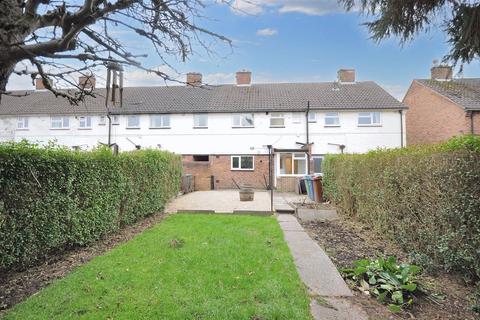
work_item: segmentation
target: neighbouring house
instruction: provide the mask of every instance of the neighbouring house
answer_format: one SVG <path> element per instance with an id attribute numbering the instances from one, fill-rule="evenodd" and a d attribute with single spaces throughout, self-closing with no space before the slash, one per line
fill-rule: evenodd
<path id="1" fill-rule="evenodd" d="M 435 143 L 447 140 L 451 137 L 466 134 L 480 134 L 480 78 L 454 79 L 452 75 L 452 68 L 448 66 L 433 66 L 431 70 L 431 79 L 414 79 L 402 102 L 410 108 L 406 113 L 407 144 L 422 144 Z"/>
<path id="2" fill-rule="evenodd" d="M 404 115 L 405 106 L 372 81 L 355 81 L 355 70 L 339 70 L 337 81 L 322 83 L 285 83 L 251 84 L 251 72 L 243 71 L 236 73 L 236 85 L 202 85 L 202 74 L 188 73 L 185 86 L 154 87 L 131 87 L 123 89 L 123 106 L 105 107 L 105 89 L 96 89 L 97 98 L 87 97 L 85 102 L 78 106 L 70 106 L 67 101 L 43 90 L 36 90 L 21 98 L 4 96 L 0 108 L 0 139 L 18 141 L 24 139 L 42 144 L 54 139 L 59 144 L 77 148 L 91 148 L 101 143 L 106 144 L 109 138 L 123 151 L 138 148 L 154 148 L 171 151 L 183 155 L 184 172 L 195 175 L 195 190 L 235 188 L 236 184 L 264 188 L 269 184 L 269 172 L 272 172 L 272 184 L 281 191 L 294 191 L 298 184 L 298 178 L 310 173 L 322 173 L 322 160 L 325 154 L 342 152 L 361 153 L 378 148 L 390 148 L 403 146 L 405 140 Z"/>

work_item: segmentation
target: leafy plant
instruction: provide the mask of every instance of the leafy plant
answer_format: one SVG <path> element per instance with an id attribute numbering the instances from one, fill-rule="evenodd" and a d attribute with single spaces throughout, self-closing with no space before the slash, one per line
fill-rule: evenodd
<path id="1" fill-rule="evenodd" d="M 420 267 L 408 264 L 398 264 L 395 257 L 390 257 L 387 259 L 379 258 L 375 260 L 362 259 L 354 262 L 355 267 L 342 269 L 341 271 L 347 279 L 351 279 L 360 290 L 374 296 L 382 303 L 389 303 L 389 309 L 393 312 L 400 312 L 401 308 L 412 304 L 414 298 L 413 294 L 418 290 L 418 284 L 415 280 L 415 276 L 421 271 Z"/>

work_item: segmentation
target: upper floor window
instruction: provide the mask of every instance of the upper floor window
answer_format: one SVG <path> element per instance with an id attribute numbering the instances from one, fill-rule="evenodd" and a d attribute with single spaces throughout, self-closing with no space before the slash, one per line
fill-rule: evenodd
<path id="1" fill-rule="evenodd" d="M 292 116 L 292 123 L 301 123 L 302 121 L 302 117 L 305 117 L 305 114 L 304 113 L 300 113 L 296 112 L 298 113 L 293 113 Z"/>
<path id="2" fill-rule="evenodd" d="M 359 113 L 358 114 L 358 125 L 360 126 L 379 125 L 380 125 L 380 112 L 361 112 Z"/>
<path id="3" fill-rule="evenodd" d="M 79 117 L 79 128 L 83 129 L 87 129 L 91 128 L 91 117 L 89 116 L 83 116 Z"/>
<path id="4" fill-rule="evenodd" d="M 235 127 L 254 127 L 254 115 L 252 114 L 249 113 L 245 114 L 234 114 L 232 120 L 232 126 Z"/>
<path id="5" fill-rule="evenodd" d="M 308 121 L 311 122 L 316 122 L 316 113 L 314 112 L 309 112 L 308 115 Z"/>
<path id="6" fill-rule="evenodd" d="M 254 156 L 232 156 L 231 159 L 231 170 L 254 170 Z"/>
<path id="7" fill-rule="evenodd" d="M 111 117 L 111 121 L 112 125 L 119 125 L 120 121 L 120 116 L 118 115 L 112 115 Z"/>
<path id="8" fill-rule="evenodd" d="M 65 116 L 53 116 L 55 117 L 51 117 L 51 128 L 54 129 L 68 129 L 69 127 L 69 117 Z"/>
<path id="9" fill-rule="evenodd" d="M 99 119 L 99 123 L 97 124 L 102 125 L 106 125 L 106 116 L 100 116 Z"/>
<path id="10" fill-rule="evenodd" d="M 28 129 L 28 117 L 18 117 L 17 120 L 17 129 Z"/>
<path id="11" fill-rule="evenodd" d="M 284 114 L 282 113 L 271 113 L 270 118 L 270 127 L 284 127 L 285 125 L 285 121 Z"/>
<path id="12" fill-rule="evenodd" d="M 150 128 L 170 128 L 170 115 L 168 114 L 163 114 L 161 115 L 152 115 L 150 119 Z"/>
<path id="13" fill-rule="evenodd" d="M 206 114 L 195 114 L 194 117 L 194 127 L 197 128 L 207 128 L 208 126 L 208 115 Z"/>
<path id="14" fill-rule="evenodd" d="M 138 115 L 129 115 L 127 118 L 127 128 L 140 128 L 140 116 Z"/>
<path id="15" fill-rule="evenodd" d="M 324 125 L 327 126 L 339 126 L 340 124 L 339 117 L 339 113 L 337 112 L 329 112 L 325 113 L 325 121 Z"/>

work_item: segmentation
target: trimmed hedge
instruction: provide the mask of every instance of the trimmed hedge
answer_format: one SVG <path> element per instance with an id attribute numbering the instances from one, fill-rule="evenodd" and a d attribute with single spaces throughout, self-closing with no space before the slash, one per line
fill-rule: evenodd
<path id="1" fill-rule="evenodd" d="M 40 261 L 53 252 L 92 243 L 105 235 L 113 232 L 142 218 L 163 210 L 166 202 L 179 191 L 181 172 L 181 160 L 179 156 L 164 151 L 146 150 L 122 153 L 114 157 L 109 149 L 101 149 L 89 152 L 75 151 L 53 146 L 42 148 L 25 143 L 0 143 L 0 270 L 24 268 Z"/>
<path id="2" fill-rule="evenodd" d="M 365 154 L 333 155 L 327 156 L 324 165 L 324 187 L 326 196 L 334 203 L 342 214 L 357 218 L 398 243 L 410 254 L 414 262 L 430 267 L 441 266 L 448 270 L 459 271 L 472 280 L 480 279 L 480 137 L 466 136 L 461 138 L 455 138 L 443 144 L 388 150 L 381 150 Z"/>

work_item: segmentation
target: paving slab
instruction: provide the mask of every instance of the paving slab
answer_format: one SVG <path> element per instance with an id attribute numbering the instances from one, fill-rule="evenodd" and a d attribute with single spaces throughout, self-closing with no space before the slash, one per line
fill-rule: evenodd
<path id="1" fill-rule="evenodd" d="M 320 297 L 316 299 L 312 299 L 310 306 L 311 312 L 314 319 L 323 320 L 367 320 L 368 316 L 361 306 L 355 304 L 348 300 L 348 298 L 328 298 Z"/>
<path id="2" fill-rule="evenodd" d="M 339 218 L 337 214 L 336 210 L 328 210 L 312 209 L 298 208 L 297 210 L 297 214 L 300 220 L 304 222 L 320 221 L 331 220 L 335 220 Z"/>
<path id="3" fill-rule="evenodd" d="M 352 296 L 352 293 L 329 258 L 316 242 L 313 241 L 303 229 L 299 230 L 292 221 L 285 221 L 285 219 L 290 219 L 281 214 L 278 216 L 280 224 L 285 236 L 285 239 L 290 249 L 300 276 L 305 284 L 315 295 L 333 297 Z"/>

